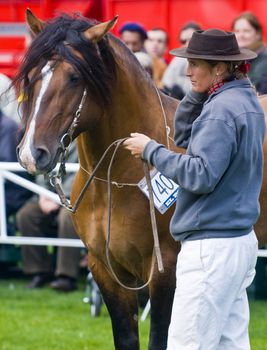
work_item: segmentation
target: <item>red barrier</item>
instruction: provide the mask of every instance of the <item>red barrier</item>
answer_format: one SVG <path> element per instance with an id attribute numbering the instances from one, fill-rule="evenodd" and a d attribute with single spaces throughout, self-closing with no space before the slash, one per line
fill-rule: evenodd
<path id="1" fill-rule="evenodd" d="M 85 16 L 102 20 L 112 19 L 117 13 L 119 17 L 118 25 L 114 29 L 114 33 L 118 34 L 119 27 L 126 21 L 135 21 L 144 25 L 146 29 L 150 29 L 154 27 L 163 27 L 169 34 L 170 38 L 169 47 L 170 49 L 178 46 L 178 34 L 182 25 L 188 21 L 196 21 L 205 28 L 216 27 L 229 30 L 232 21 L 241 11 L 250 10 L 256 14 L 265 28 L 265 38 L 267 41 L 267 25 L 265 18 L 267 11 L 267 0 L 261 0 L 161 0 L 47 0 L 2 0 L 0 3 L 0 71 L 12 76 L 18 64 L 25 49 L 25 34 L 28 32 L 25 24 L 25 11 L 28 6 L 36 15 L 45 20 L 55 16 L 62 12 L 70 13 L 79 12 Z"/>
<path id="2" fill-rule="evenodd" d="M 84 15 L 88 15 L 91 8 L 95 8 L 95 0 L 61 0 L 57 1 L 51 0 L 1 0 L 0 3 L 0 72 L 4 73 L 12 78 L 16 72 L 16 70 L 20 63 L 27 45 L 27 40 L 28 30 L 25 21 L 25 12 L 27 8 L 30 8 L 36 15 L 42 19 L 47 20 L 63 12 L 68 13 L 79 12 Z"/>
<path id="3" fill-rule="evenodd" d="M 118 29 L 125 21 L 135 21 L 144 25 L 146 29 L 150 29 L 154 27 L 161 27 L 168 31 L 170 37 L 169 46 L 170 49 L 178 46 L 178 36 L 180 28 L 188 21 L 194 21 L 199 23 L 204 29 L 215 27 L 227 30 L 230 30 L 232 20 L 240 13 L 247 10 L 254 12 L 265 28 L 265 38 L 267 41 L 267 25 L 266 21 L 267 7 L 267 1 L 265 0 L 199 0 L 110 0 L 106 0 L 105 19 L 109 19 L 118 13 L 119 17 L 118 26 L 114 29 L 114 33 L 118 34 Z"/>

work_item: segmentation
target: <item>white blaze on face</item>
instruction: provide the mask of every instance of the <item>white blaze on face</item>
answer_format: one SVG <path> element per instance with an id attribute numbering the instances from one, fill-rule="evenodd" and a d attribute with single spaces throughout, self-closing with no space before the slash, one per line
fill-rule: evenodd
<path id="1" fill-rule="evenodd" d="M 32 154 L 31 150 L 31 146 L 33 143 L 34 135 L 35 133 L 36 119 L 41 103 L 43 97 L 48 87 L 53 74 L 51 67 L 48 62 L 42 69 L 41 73 L 42 77 L 41 88 L 38 96 L 35 103 L 33 116 L 28 129 L 24 142 L 21 147 L 19 154 L 20 160 L 28 171 L 32 173 L 36 173 L 36 162 Z"/>

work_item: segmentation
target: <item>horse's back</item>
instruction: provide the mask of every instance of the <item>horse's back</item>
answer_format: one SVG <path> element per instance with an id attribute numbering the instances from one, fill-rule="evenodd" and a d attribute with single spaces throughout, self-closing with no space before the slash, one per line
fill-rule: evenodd
<path id="1" fill-rule="evenodd" d="M 267 189 L 267 136 L 266 134 L 264 141 L 263 147 L 264 157 L 264 167 L 263 180 L 261 192 L 260 197 L 260 201 L 261 211 L 260 216 L 255 226 L 255 229 L 259 242 L 260 245 L 263 245 L 267 243 Z M 265 122 L 267 127 L 267 95 L 263 95 L 258 97 L 261 104 L 263 108 L 265 115 Z"/>

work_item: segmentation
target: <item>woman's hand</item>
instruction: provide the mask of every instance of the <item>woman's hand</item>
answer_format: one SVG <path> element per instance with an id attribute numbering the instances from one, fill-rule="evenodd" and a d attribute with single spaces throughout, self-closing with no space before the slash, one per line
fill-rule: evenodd
<path id="1" fill-rule="evenodd" d="M 131 153 L 133 155 L 137 158 L 140 158 L 144 149 L 147 144 L 151 139 L 145 135 L 144 134 L 136 133 L 131 133 L 130 135 L 131 137 L 125 141 L 124 142 L 123 144 L 126 149 L 128 149 Z"/>

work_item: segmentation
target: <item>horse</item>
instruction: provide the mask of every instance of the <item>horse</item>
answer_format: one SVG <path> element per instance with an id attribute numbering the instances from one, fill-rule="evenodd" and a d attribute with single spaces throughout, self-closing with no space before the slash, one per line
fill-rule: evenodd
<path id="1" fill-rule="evenodd" d="M 32 31 L 36 36 L 26 55 L 18 75 L 15 81 L 23 92 L 22 112 L 25 129 L 24 136 L 18 148 L 18 158 L 21 164 L 29 173 L 49 173 L 55 166 L 62 151 L 62 140 L 71 128 L 73 132 L 70 139 L 77 139 L 80 167 L 74 182 L 70 202 L 75 203 L 94 168 L 103 154 L 114 141 L 125 138 L 133 131 L 144 133 L 162 143 L 168 145 L 168 127 L 172 128 L 172 119 L 179 102 L 157 91 L 152 81 L 123 43 L 109 32 L 116 22 L 116 18 L 107 22 L 99 23 L 79 17 L 61 16 L 46 24 L 27 10 L 27 21 Z M 147 281 L 151 306 L 149 349 L 158 350 L 166 349 L 167 335 L 175 286 L 175 267 L 180 245 L 171 238 L 168 228 L 172 208 L 163 215 L 157 213 L 159 240 L 163 259 L 164 273 L 160 273 L 155 267 L 153 255 L 153 243 L 149 213 L 149 204 L 136 185 L 143 176 L 140 160 L 133 158 L 123 149 L 119 148 L 112 169 L 113 194 L 110 244 L 108 248 L 111 264 L 120 281 L 129 286 L 139 285 L 140 281 Z M 125 289 L 114 277 L 110 270 L 105 247 L 108 239 L 106 234 L 108 201 L 106 196 L 107 176 L 110 160 L 104 159 L 97 171 L 97 176 L 85 193 L 76 212 L 72 216 L 75 227 L 85 245 L 89 250 L 89 267 L 100 289 L 109 312 L 112 324 L 115 349 L 134 350 L 139 349 L 137 291 L 133 288 Z M 266 243 L 267 221 L 267 201 L 265 187 L 267 183 L 267 161 L 265 161 L 264 178 L 260 200 L 262 208 L 261 215 L 255 227 L 261 245 Z M 259 100 L 267 112 L 267 100 L 265 96 Z M 177 153 L 186 151 L 171 146 Z M 267 139 L 264 145 L 265 157 L 267 153 Z M 79 118 L 73 123 L 78 112 Z"/>
<path id="2" fill-rule="evenodd" d="M 151 79 L 127 47 L 110 32 L 117 19 L 101 23 L 78 16 L 62 15 L 46 23 L 37 18 L 31 11 L 27 10 L 27 22 L 35 37 L 26 54 L 15 82 L 22 92 L 21 114 L 25 132 L 21 142 L 18 147 L 18 160 L 27 171 L 33 174 L 48 174 L 54 168 L 62 151 L 62 140 L 71 128 L 72 132 L 69 139 L 77 139 L 80 168 L 75 177 L 71 197 L 71 203 L 75 203 L 94 168 L 103 154 L 114 141 L 128 137 L 132 131 L 142 132 L 167 145 L 172 131 L 172 119 L 177 107 L 178 101 L 158 91 Z M 89 267 L 99 287 L 111 318 L 114 345 L 117 350 L 139 350 L 138 319 L 138 300 L 137 289 L 147 283 L 151 307 L 149 349 L 158 350 L 166 349 L 168 329 L 175 286 L 175 267 L 180 245 L 171 238 L 168 227 L 172 212 L 172 207 L 163 215 L 157 212 L 158 237 L 161 250 L 164 272 L 158 270 L 155 261 L 153 238 L 149 210 L 149 202 L 137 186 L 144 175 L 140 159 L 136 159 L 122 147 L 118 147 L 111 171 L 112 191 L 112 213 L 110 225 L 111 230 L 107 256 L 106 252 L 108 212 L 107 185 L 107 172 L 110 162 L 110 154 L 102 161 L 90 186 L 84 195 L 72 217 L 76 230 L 89 252 Z M 120 283 L 116 279 L 110 270 L 110 265 Z"/>

